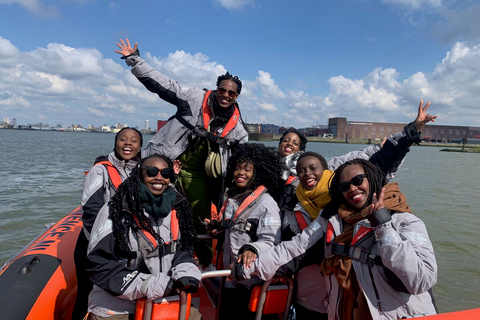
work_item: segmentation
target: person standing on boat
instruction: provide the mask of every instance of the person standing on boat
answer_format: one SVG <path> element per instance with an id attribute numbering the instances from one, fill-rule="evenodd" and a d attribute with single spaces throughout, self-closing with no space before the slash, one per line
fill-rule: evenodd
<path id="1" fill-rule="evenodd" d="M 174 188 L 174 179 L 173 162 L 166 156 L 155 154 L 143 159 L 132 171 L 130 176 L 120 186 L 110 202 L 102 207 L 93 226 L 87 255 L 86 270 L 94 285 L 89 297 L 89 305 L 90 319 L 133 319 L 136 300 L 140 298 L 157 299 L 178 291 L 196 292 L 202 274 L 193 259 L 193 247 L 196 240 L 196 234 L 193 226 L 191 206 L 184 196 Z"/>
<path id="2" fill-rule="evenodd" d="M 324 259 L 319 269 L 325 277 L 328 295 L 325 301 L 328 312 L 328 319 L 361 320 L 365 319 L 382 320 L 406 318 L 437 314 L 431 290 L 437 280 L 437 266 L 433 248 L 424 224 L 419 218 L 412 214 L 405 197 L 400 191 L 396 183 L 387 183 L 385 175 L 378 167 L 363 159 L 356 159 L 347 162 L 335 170 L 329 190 L 332 201 L 325 207 L 316 220 L 291 240 L 283 242 L 271 249 L 260 253 L 258 258 L 249 269 L 235 268 L 235 277 L 240 279 L 249 278 L 251 273 L 255 273 L 262 279 L 267 280 L 273 277 L 279 267 L 301 255 L 318 242 L 324 245 Z"/>
<path id="3" fill-rule="evenodd" d="M 220 208 L 225 187 L 224 179 L 228 160 L 235 146 L 248 141 L 248 133 L 241 118 L 239 107 L 236 101 L 242 89 L 242 83 L 237 77 L 227 73 L 218 77 L 216 90 L 205 90 L 197 88 L 184 86 L 162 74 L 141 58 L 136 42 L 132 49 L 128 39 L 116 44 L 121 49 L 114 51 L 121 54 L 127 65 L 132 67 L 131 71 L 146 88 L 157 95 L 162 99 L 176 106 L 177 111 L 146 145 L 142 152 L 142 156 L 159 153 L 181 161 L 182 167 L 180 174 L 181 183 L 193 209 L 195 226 L 198 233 L 204 232 L 204 228 L 197 217 L 210 218 L 211 214 L 211 203 Z M 199 244 L 195 250 L 202 266 L 208 266 L 212 258 L 211 250 L 204 245 Z"/>
<path id="4" fill-rule="evenodd" d="M 77 282 L 77 296 L 73 313 L 72 320 L 82 320 L 87 312 L 88 302 L 88 296 L 93 287 L 93 285 L 85 273 L 85 263 L 87 252 L 88 243 L 91 231 L 98 213 L 103 206 L 110 200 L 119 184 L 126 179 L 137 165 L 140 160 L 140 153 L 143 143 L 143 138 L 141 132 L 134 128 L 126 127 L 120 130 L 115 136 L 114 150 L 107 156 L 100 156 L 95 160 L 95 164 L 85 177 L 82 199 L 81 203 L 83 212 L 82 217 L 83 228 L 79 235 L 74 252 L 74 259 L 76 268 Z"/>

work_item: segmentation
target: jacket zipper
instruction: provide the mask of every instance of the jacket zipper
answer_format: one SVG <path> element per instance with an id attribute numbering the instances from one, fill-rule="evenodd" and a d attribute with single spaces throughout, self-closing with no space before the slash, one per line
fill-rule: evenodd
<path id="1" fill-rule="evenodd" d="M 381 314 L 379 315 L 384 315 L 384 314 L 380 301 L 380 297 L 377 289 L 375 283 L 372 272 L 372 267 L 369 266 L 368 268 L 370 277 L 371 279 L 372 285 L 375 292 L 376 297 L 378 305 L 378 312 Z"/>

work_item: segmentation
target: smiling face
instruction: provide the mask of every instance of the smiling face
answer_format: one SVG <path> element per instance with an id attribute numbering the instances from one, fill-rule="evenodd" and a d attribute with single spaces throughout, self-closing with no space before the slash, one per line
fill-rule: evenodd
<path id="1" fill-rule="evenodd" d="M 367 178 L 363 178 L 361 183 L 358 187 L 351 183 L 348 190 L 342 193 L 348 205 L 356 209 L 362 209 L 366 203 L 369 197 L 369 183 Z M 362 174 L 365 174 L 363 167 L 357 164 L 353 164 L 344 168 L 340 176 L 339 183 L 347 182 L 348 183 L 355 177 Z"/>
<path id="2" fill-rule="evenodd" d="M 304 189 L 309 190 L 313 190 L 318 183 L 322 179 L 324 169 L 319 159 L 313 156 L 306 156 L 298 161 L 296 168 L 299 179 L 301 184 Z"/>
<path id="3" fill-rule="evenodd" d="M 240 163 L 237 163 L 233 174 L 235 183 L 237 187 L 241 189 L 245 189 L 252 181 L 254 173 L 254 166 L 252 163 L 248 162 L 244 162 Z"/>
<path id="4" fill-rule="evenodd" d="M 225 80 L 221 81 L 217 89 L 216 94 L 216 99 L 221 108 L 227 108 L 231 106 L 235 101 L 238 95 L 237 93 L 237 89 L 238 89 L 237 85 L 234 81 L 230 80 Z"/>
<path id="5" fill-rule="evenodd" d="M 279 152 L 281 157 L 285 157 L 294 153 L 298 152 L 300 149 L 300 142 L 301 142 L 300 138 L 296 133 L 292 132 L 287 134 L 286 134 L 282 140 L 279 144 L 278 149 Z"/>
<path id="6" fill-rule="evenodd" d="M 118 134 L 115 146 L 115 151 L 117 156 L 126 161 L 133 159 L 137 156 L 141 149 L 141 138 L 137 132 L 131 129 L 126 129 Z"/>
<path id="7" fill-rule="evenodd" d="M 160 171 L 169 167 L 166 161 L 160 158 L 154 157 L 145 160 L 142 165 L 142 181 L 148 189 L 153 195 L 157 197 L 163 194 L 163 193 L 167 188 L 171 180 L 167 177 L 163 177 Z M 147 173 L 146 167 L 155 167 L 160 170 L 154 177 L 150 177 Z"/>

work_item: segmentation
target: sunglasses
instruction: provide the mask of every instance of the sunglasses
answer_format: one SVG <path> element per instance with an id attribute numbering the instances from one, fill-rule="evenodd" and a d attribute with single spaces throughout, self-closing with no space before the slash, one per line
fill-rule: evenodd
<path id="1" fill-rule="evenodd" d="M 347 192 L 350 188 L 350 185 L 359 186 L 363 183 L 363 180 L 366 176 L 366 174 L 359 174 L 351 179 L 350 181 L 343 182 L 339 184 L 338 185 L 338 189 L 343 192 Z"/>
<path id="2" fill-rule="evenodd" d="M 230 97 L 234 97 L 237 96 L 237 92 L 233 90 L 227 90 L 224 88 L 219 87 L 218 89 L 217 87 L 217 92 L 220 94 L 224 94 L 228 92 L 228 94 Z"/>
<path id="3" fill-rule="evenodd" d="M 170 179 L 173 175 L 173 173 L 174 173 L 172 168 L 168 168 L 160 169 L 154 166 L 147 166 L 142 168 L 146 170 L 146 171 L 147 176 L 152 178 L 157 176 L 160 171 L 162 177 Z"/>

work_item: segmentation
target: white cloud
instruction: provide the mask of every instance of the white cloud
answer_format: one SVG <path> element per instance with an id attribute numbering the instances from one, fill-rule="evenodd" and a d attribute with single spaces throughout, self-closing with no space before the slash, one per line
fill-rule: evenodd
<path id="1" fill-rule="evenodd" d="M 383 3 L 388 4 L 392 4 L 398 6 L 403 7 L 410 10 L 418 10 L 424 8 L 438 8 L 442 6 L 443 2 L 442 0 L 382 0 Z"/>
<path id="2" fill-rule="evenodd" d="M 0 0 L 0 4 L 4 4 L 9 5 L 16 4 L 26 9 L 30 12 L 36 16 L 41 17 L 54 17 L 58 15 L 57 7 L 50 5 L 48 6 L 37 0 Z"/>
<path id="3" fill-rule="evenodd" d="M 301 127 L 327 123 L 329 117 L 344 116 L 351 120 L 384 121 L 405 123 L 414 119 L 420 98 L 432 102 L 431 113 L 439 116 L 436 123 L 480 126 L 480 109 L 477 104 L 480 99 L 480 44 L 474 45 L 459 41 L 452 46 L 435 68 L 429 72 L 417 72 L 400 79 L 400 72 L 393 68 L 376 68 L 362 78 L 351 79 L 339 74 L 329 79 L 330 91 L 324 96 L 297 90 L 283 91 L 269 72 L 260 70 L 254 79 L 242 79 L 244 86 L 238 100 L 243 117 L 250 123 L 274 123 L 280 125 Z M 3 117 L 17 118 L 20 124 L 35 123 L 41 118 L 50 123 L 113 124 L 117 122 L 143 126 L 144 119 L 149 119 L 152 123 L 160 119 L 165 120 L 175 113 L 175 107 L 147 90 L 131 73 L 122 60 L 118 63 L 110 59 L 105 59 L 96 49 L 75 48 L 55 43 L 27 52 L 20 52 L 8 39 L 0 38 L 0 49 L 11 62 L 0 67 L 0 104 Z M 201 53 L 192 54 L 181 51 L 176 51 L 163 58 L 147 54 L 142 55 L 161 72 L 182 84 L 204 88 L 214 88 L 218 76 L 226 72 L 224 67 Z"/>
<path id="4" fill-rule="evenodd" d="M 229 10 L 233 10 L 242 9 L 248 6 L 254 6 L 255 4 L 255 0 L 212 0 L 213 3 L 225 8 Z"/>
<path id="5" fill-rule="evenodd" d="M 278 111 L 274 104 L 266 103 L 260 103 L 258 106 L 260 110 L 266 111 L 269 112 L 274 112 Z"/>
<path id="6" fill-rule="evenodd" d="M 259 86 L 263 94 L 268 96 L 278 98 L 276 99 L 281 99 L 285 97 L 285 95 L 275 82 L 270 73 L 260 70 L 258 71 L 259 75 L 260 76 L 255 79 Z"/>

